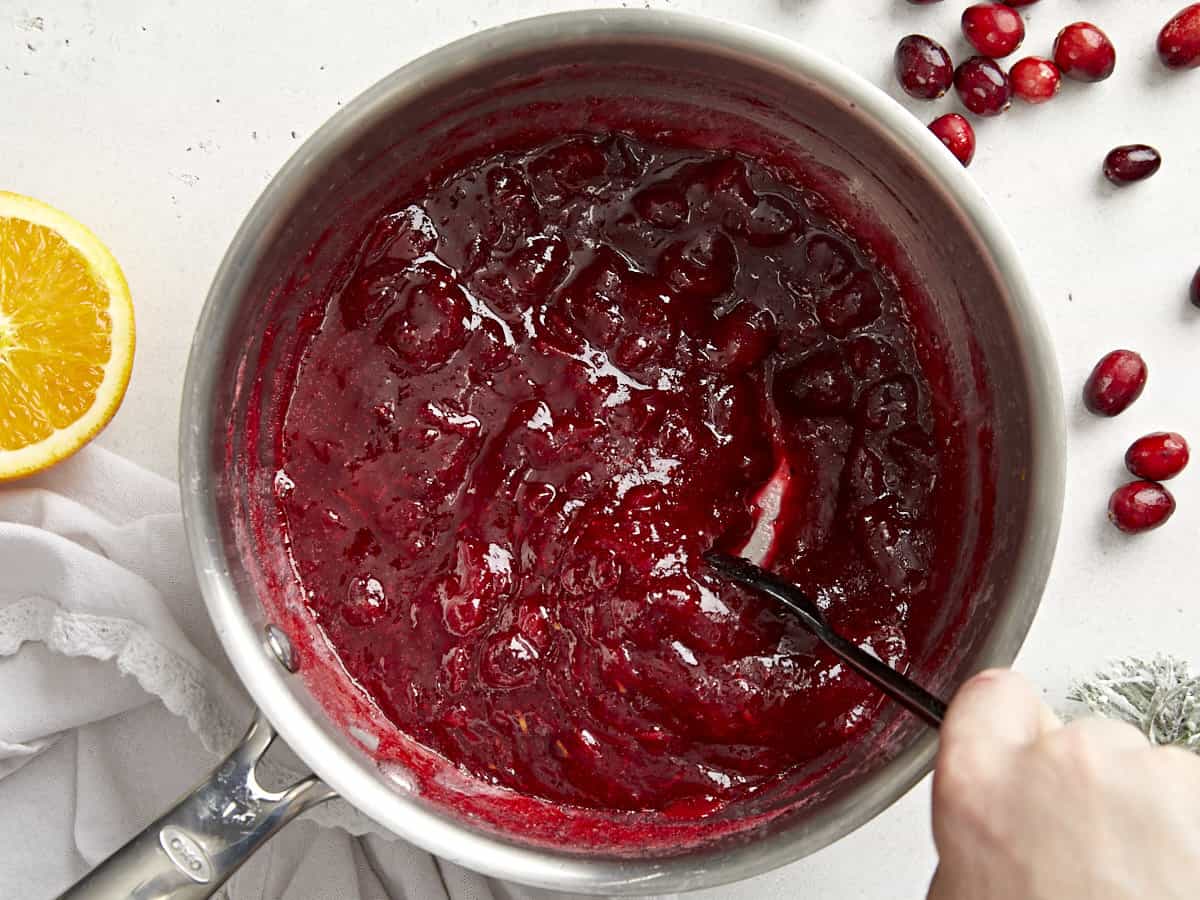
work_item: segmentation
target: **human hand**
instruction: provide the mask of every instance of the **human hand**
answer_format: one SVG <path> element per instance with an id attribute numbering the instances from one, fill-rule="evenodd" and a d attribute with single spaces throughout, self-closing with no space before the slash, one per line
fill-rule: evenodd
<path id="1" fill-rule="evenodd" d="M 968 681 L 953 699 L 943 726 L 933 785 L 933 832 L 940 859 L 927 900 L 1179 900 L 1200 896 L 1200 759 L 1178 748 L 1154 748 L 1134 726 L 1103 719 L 1084 719 L 1063 725 L 1022 677 L 1009 671 L 991 670 Z"/>

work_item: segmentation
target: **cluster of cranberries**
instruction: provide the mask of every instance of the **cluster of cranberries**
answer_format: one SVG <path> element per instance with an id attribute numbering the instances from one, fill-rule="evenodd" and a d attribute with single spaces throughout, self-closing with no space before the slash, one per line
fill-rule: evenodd
<path id="1" fill-rule="evenodd" d="M 1084 21 L 1063 27 L 1053 43 L 1052 59 L 1035 56 L 1022 57 L 1006 72 L 996 60 L 1011 56 L 1025 40 L 1025 24 L 1017 10 L 1040 0 L 975 3 L 964 11 L 961 22 L 964 37 L 977 53 L 956 67 L 943 45 L 924 35 L 909 35 L 900 41 L 895 54 L 895 72 L 904 91 L 915 98 L 931 100 L 944 96 L 953 86 L 966 110 L 980 116 L 996 116 L 1009 109 L 1014 95 L 1033 105 L 1050 101 L 1061 89 L 1063 76 L 1081 82 L 1099 82 L 1113 75 L 1117 57 L 1113 43 L 1099 27 Z M 1175 511 L 1175 500 L 1161 482 L 1176 476 L 1186 465 L 1190 454 L 1185 440 L 1178 434 L 1164 432 L 1145 436 L 1134 443 L 1126 454 L 1126 467 L 1138 479 L 1117 489 L 1110 498 L 1109 519 L 1122 531 L 1134 533 L 1160 527 Z M 1143 359 L 1133 351 L 1117 350 L 1102 358 L 1084 386 L 1084 401 L 1091 413 L 1115 417 L 1137 399 L 1145 386 L 1147 371 Z M 1160 31 L 1156 47 L 1162 63 L 1170 69 L 1200 68 L 1200 3 L 1193 3 L 1174 16 Z M 1146 179 L 1158 171 L 1163 161 L 1157 150 L 1143 143 L 1116 147 L 1105 156 L 1102 173 L 1114 184 L 1123 185 Z M 973 159 L 976 143 L 974 129 L 966 118 L 953 112 L 933 120 L 930 129 L 965 167 Z M 1200 309 L 1200 269 L 1190 285 L 1190 301 Z M 908 0 L 925 6 L 942 0 Z"/>
<path id="2" fill-rule="evenodd" d="M 924 35 L 909 35 L 900 41 L 895 54 L 896 75 L 902 87 L 912 97 L 929 100 L 940 98 L 953 86 L 966 110 L 980 116 L 996 116 L 1010 108 L 1013 95 L 1033 105 L 1048 102 L 1060 91 L 1063 76 L 1081 82 L 1105 81 L 1115 70 L 1116 52 L 1113 43 L 1099 27 L 1087 22 L 1076 22 L 1061 29 L 1053 44 L 1052 59 L 1031 55 L 1018 60 L 1007 72 L 996 60 L 1011 56 L 1025 39 L 1025 25 L 1017 9 L 1032 5 L 1040 0 L 1008 0 L 973 4 L 964 11 L 961 21 L 963 36 L 978 53 L 955 67 L 948 52 L 940 43 Z M 1161 29 L 1156 47 L 1165 66 L 1175 69 L 1200 67 L 1200 2 L 1183 9 Z M 1105 159 L 1103 173 L 1115 184 L 1131 183 L 1152 176 L 1161 165 L 1161 157 L 1154 148 L 1139 144 L 1114 148 Z M 929 127 L 964 166 L 970 164 L 975 152 L 975 131 L 964 116 L 952 112 L 935 119 Z M 927 5 L 942 0 L 908 0 L 912 4 Z"/>
<path id="3" fill-rule="evenodd" d="M 1165 523 L 1176 510 L 1175 497 L 1160 483 L 1178 475 L 1189 462 L 1189 448 L 1184 438 L 1175 432 L 1156 432 L 1136 440 L 1125 453 L 1125 466 L 1136 479 L 1119 487 L 1110 497 L 1108 514 L 1111 522 L 1121 531 L 1135 533 L 1151 530 Z M 1084 387 L 1083 400 L 1093 414 L 1108 417 L 1119 415 L 1141 395 L 1147 381 L 1147 367 L 1141 356 L 1130 350 L 1116 350 L 1103 357 L 1093 370 Z"/>

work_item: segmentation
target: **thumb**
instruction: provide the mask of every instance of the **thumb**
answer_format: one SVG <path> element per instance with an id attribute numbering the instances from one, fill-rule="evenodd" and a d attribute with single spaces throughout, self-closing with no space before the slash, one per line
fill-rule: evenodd
<path id="1" fill-rule="evenodd" d="M 1041 700 L 1024 677 L 1010 670 L 994 669 L 980 673 L 966 682 L 953 697 L 941 730 L 942 745 L 984 738 L 1014 746 L 1030 744 L 1045 731 L 1062 726 L 1056 716 Z"/>

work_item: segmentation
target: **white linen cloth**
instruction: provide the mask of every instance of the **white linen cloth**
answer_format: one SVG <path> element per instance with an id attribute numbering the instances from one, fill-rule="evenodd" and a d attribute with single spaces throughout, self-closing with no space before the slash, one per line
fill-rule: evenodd
<path id="1" fill-rule="evenodd" d="M 240 737 L 251 716 L 251 704 L 225 659 L 194 581 L 183 535 L 175 485 L 99 448 L 90 447 L 48 472 L 0 488 L 0 898 L 39 900 L 55 896 L 165 810 L 207 772 Z M 550 895 L 495 883 L 371 830 L 372 824 L 341 801 L 332 801 L 289 825 L 243 867 L 219 896 L 229 900 L 501 900 Z"/>

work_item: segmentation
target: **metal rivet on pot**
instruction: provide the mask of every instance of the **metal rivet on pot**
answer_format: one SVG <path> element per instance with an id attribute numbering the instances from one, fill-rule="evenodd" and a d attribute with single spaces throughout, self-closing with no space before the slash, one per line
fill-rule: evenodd
<path id="1" fill-rule="evenodd" d="M 265 642 L 268 649 L 278 662 L 289 672 L 295 673 L 299 666 L 292 644 L 287 636 L 279 627 L 273 624 L 268 624 L 265 629 Z"/>

